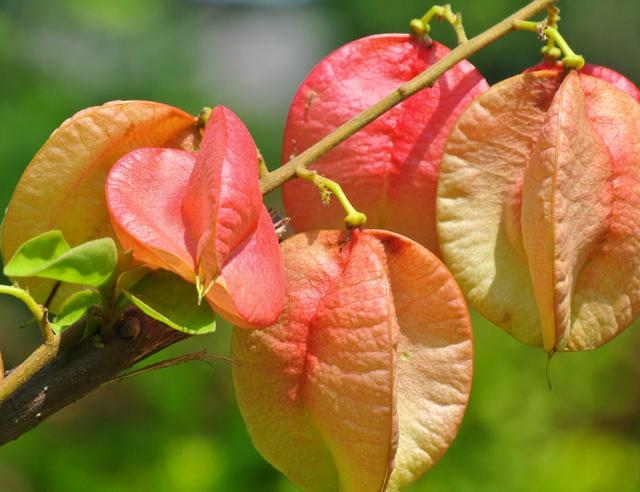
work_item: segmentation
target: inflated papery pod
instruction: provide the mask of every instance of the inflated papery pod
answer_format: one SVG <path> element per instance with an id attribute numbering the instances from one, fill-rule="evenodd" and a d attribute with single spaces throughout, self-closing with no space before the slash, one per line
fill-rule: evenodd
<path id="1" fill-rule="evenodd" d="M 233 377 L 239 406 L 255 446 L 269 462 L 305 491 L 339 492 L 398 490 L 415 481 L 442 456 L 457 432 L 467 404 L 472 377 L 472 344 L 469 316 L 463 297 L 450 273 L 438 259 L 425 248 L 407 238 L 385 231 L 354 231 L 349 239 L 338 231 L 321 231 L 295 235 L 282 244 L 288 286 L 286 307 L 278 323 L 260 331 L 235 330 L 233 340 Z"/>
<path id="2" fill-rule="evenodd" d="M 579 72 L 540 71 L 522 74 L 497 84 L 470 105 L 450 135 L 442 163 L 438 194 L 438 228 L 444 260 L 456 277 L 471 304 L 487 318 L 526 344 L 542 345 L 546 351 L 595 349 L 622 331 L 637 316 L 640 303 L 640 106 L 630 95 L 604 80 Z"/>
<path id="3" fill-rule="evenodd" d="M 283 308 L 285 292 L 283 264 L 276 235 L 270 215 L 263 203 L 259 186 L 257 150 L 249 131 L 235 114 L 222 105 L 212 109 L 198 152 L 163 148 L 141 148 L 123 156 L 112 168 L 106 180 L 106 201 L 114 230 L 123 248 L 131 251 L 135 259 L 150 267 L 172 271 L 190 282 L 199 283 L 213 309 L 230 322 L 250 328 L 268 326 L 277 320 Z"/>
<path id="4" fill-rule="evenodd" d="M 387 229 L 403 234 L 438 253 L 435 220 L 435 196 L 438 170 L 446 138 L 461 113 L 473 98 L 488 88 L 486 81 L 473 65 L 464 60 L 445 72 L 433 86 L 417 93 L 370 124 L 326 155 L 322 156 L 312 167 L 322 175 L 338 182 L 358 210 L 366 214 L 368 227 Z M 300 153 L 366 108 L 374 104 L 451 52 L 448 48 L 436 42 L 429 45 L 417 37 L 404 34 L 386 34 L 366 37 L 344 45 L 322 60 L 303 81 L 292 101 L 285 129 L 283 148 L 283 162 Z M 327 229 L 343 227 L 344 214 L 336 200 L 326 206 L 317 199 L 317 193 L 309 182 L 294 179 L 283 186 L 283 197 L 287 213 L 291 218 L 293 228 L 298 232 L 323 228 Z"/>

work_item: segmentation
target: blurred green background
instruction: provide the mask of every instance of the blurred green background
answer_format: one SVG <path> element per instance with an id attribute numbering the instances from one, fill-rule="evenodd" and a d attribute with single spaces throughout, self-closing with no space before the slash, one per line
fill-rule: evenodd
<path id="1" fill-rule="evenodd" d="M 82 108 L 115 99 L 147 99 L 165 102 L 195 113 L 204 105 L 225 104 L 241 115 L 271 165 L 278 163 L 281 133 L 290 98 L 303 77 L 325 54 L 349 40 L 372 33 L 406 31 L 408 20 L 425 12 L 432 4 L 422 0 L 265 0 L 259 1 L 165 0 L 0 0 L 0 209 L 4 209 L 22 170 L 46 138 L 63 120 Z M 553 363 L 553 392 L 546 388 L 544 353 L 520 345 L 488 323 L 475 316 L 475 381 L 468 412 L 458 438 L 440 463 L 410 489 L 414 491 L 603 492 L 640 491 L 640 332 L 635 326 L 597 352 L 556 356 Z M 104 388 L 63 411 L 17 441 L 0 448 L 0 490 L 8 492 L 51 491 L 196 491 L 292 491 L 297 490 L 255 453 L 235 405 L 228 362 L 221 361 L 209 366 L 197 363 L 159 371 Z M 562 0 L 562 32 L 576 50 L 592 62 L 609 65 L 639 83 L 640 5 L 637 1 Z M 471 59 L 492 83 L 537 62 L 540 44 L 531 33 L 514 33 Z M 0 345 L 7 367 L 18 364 L 39 342 L 35 327 L 18 328 L 29 319 L 25 309 L 8 299 L 0 299 Z M 478 33 L 526 3 L 522 0 L 457 0 L 452 6 L 463 11 L 468 34 Z M 230 328 L 221 324 L 217 333 L 185 342 L 162 354 L 161 358 L 207 347 L 211 353 L 228 355 Z M 454 40 L 447 26 L 436 26 L 433 37 L 450 44 Z"/>

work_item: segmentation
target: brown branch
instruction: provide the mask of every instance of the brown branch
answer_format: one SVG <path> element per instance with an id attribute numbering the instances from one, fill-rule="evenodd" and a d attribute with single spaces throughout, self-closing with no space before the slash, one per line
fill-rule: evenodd
<path id="1" fill-rule="evenodd" d="M 298 169 L 308 167 L 325 154 L 376 119 L 409 97 L 426 88 L 431 86 L 448 70 L 461 61 L 468 58 L 483 48 L 494 42 L 514 29 L 516 22 L 528 19 L 539 12 L 554 4 L 558 0 L 535 0 L 517 12 L 476 37 L 459 45 L 450 53 L 413 79 L 401 86 L 386 97 L 360 113 L 325 137 L 279 168 L 269 173 L 261 179 L 261 189 L 263 194 L 267 194 L 277 188 L 290 179 L 296 176 Z"/>
<path id="2" fill-rule="evenodd" d="M 15 439 L 36 426 L 49 416 L 124 373 L 133 365 L 168 346 L 189 336 L 172 329 L 131 309 L 116 326 L 114 336 L 100 345 L 88 340 L 77 343 L 83 327 L 78 325 L 69 329 L 60 337 L 56 337 L 54 343 L 44 344 L 19 366 L 12 370 L 0 386 L 4 394 L 4 399 L 0 405 L 0 445 Z M 129 330 L 133 324 L 140 329 Z M 7 394 L 8 386 L 13 390 Z"/>
<path id="3" fill-rule="evenodd" d="M 43 344 L 20 365 L 9 372 L 4 380 L 0 379 L 0 445 L 15 439 L 37 425 L 49 416 L 109 381 L 116 379 L 138 362 L 188 336 L 132 310 L 116 326 L 115 335 L 100 345 L 87 340 L 78 343 L 83 326 L 73 327 Z M 534 0 L 518 12 L 476 37 L 460 45 L 449 54 L 424 72 L 331 133 L 280 168 L 263 177 L 261 183 L 262 193 L 268 193 L 296 175 L 298 169 L 306 168 L 323 155 L 393 107 L 417 92 L 431 85 L 447 70 L 512 30 L 516 21 L 525 20 L 553 4 L 556 0 Z"/>

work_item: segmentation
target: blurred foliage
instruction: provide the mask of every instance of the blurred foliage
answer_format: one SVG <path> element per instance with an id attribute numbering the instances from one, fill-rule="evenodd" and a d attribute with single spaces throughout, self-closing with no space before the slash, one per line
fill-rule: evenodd
<path id="1" fill-rule="evenodd" d="M 22 170 L 53 129 L 77 110 L 113 99 L 149 99 L 165 102 L 196 113 L 203 105 L 226 103 L 246 121 L 271 166 L 278 164 L 281 133 L 289 99 L 306 72 L 325 54 L 352 38 L 378 32 L 405 31 L 408 20 L 425 12 L 431 4 L 422 0 L 231 1 L 199 0 L 0 0 L 0 207 L 5 207 Z M 474 320 L 476 341 L 474 389 L 461 433 L 441 462 L 410 490 L 416 491 L 523 492 L 640 491 L 640 331 L 633 327 L 597 352 L 557 355 L 552 366 L 554 390 L 546 388 L 544 353 L 520 345 L 477 316 Z M 222 360 L 210 366 L 196 363 L 164 370 L 108 386 L 68 408 L 16 442 L 0 448 L 0 491 L 90 491 L 295 491 L 294 487 L 264 462 L 251 445 L 234 402 L 229 363 Z M 563 0 L 561 31 L 576 50 L 594 63 L 607 64 L 639 82 L 638 50 L 640 43 L 640 6 L 636 0 L 610 2 Z M 492 83 L 537 62 L 540 44 L 531 33 L 513 33 L 471 59 Z M 18 363 L 39 341 L 34 325 L 18 329 L 28 318 L 26 311 L 8 299 L 0 299 L 0 347 L 8 367 Z M 477 33 L 519 8 L 525 0 L 457 1 L 452 6 L 463 11 L 468 34 Z M 228 354 L 230 327 L 220 323 L 217 333 L 189 340 L 157 356 L 155 360 L 207 347 L 210 353 Z M 435 26 L 433 36 L 451 45 L 453 37 L 445 25 Z M 276 193 L 268 201 L 277 205 Z"/>

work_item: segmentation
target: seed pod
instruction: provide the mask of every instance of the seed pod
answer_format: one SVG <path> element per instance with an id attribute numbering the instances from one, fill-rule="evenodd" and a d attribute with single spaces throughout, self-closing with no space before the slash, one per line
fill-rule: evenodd
<path id="1" fill-rule="evenodd" d="M 368 216 L 367 226 L 395 231 L 415 240 L 437 253 L 438 249 L 435 224 L 435 195 L 439 164 L 447 136 L 461 112 L 475 96 L 487 89 L 487 82 L 473 66 L 465 60 L 446 72 L 432 87 L 419 92 L 400 104 L 319 159 L 311 168 L 339 183 L 356 208 Z M 293 99 L 286 124 L 283 148 L 283 162 L 300 153 L 361 111 L 378 101 L 435 63 L 450 52 L 449 48 L 435 42 L 429 47 L 419 38 L 401 34 L 389 34 L 366 37 L 352 42 L 338 49 L 321 61 L 304 80 Z M 327 207 L 321 203 L 310 183 L 296 180 L 284 184 L 283 194 L 287 215 L 291 217 L 293 229 L 298 232 L 322 228 L 330 229 L 343 227 L 344 214 L 335 200 Z"/>
<path id="2" fill-rule="evenodd" d="M 387 231 L 354 231 L 347 242 L 338 230 L 301 233 L 281 243 L 287 278 L 287 305 L 278 323 L 262 330 L 235 330 L 232 345 L 234 383 L 239 406 L 257 450 L 303 490 L 330 492 L 345 491 L 399 490 L 417 479 L 442 456 L 457 432 L 465 409 L 471 385 L 472 355 L 470 322 L 464 300 L 450 273 L 432 253 L 411 240 Z"/>
<path id="3" fill-rule="evenodd" d="M 622 331 L 637 316 L 640 303 L 640 106 L 633 98 L 606 81 L 578 72 L 537 71 L 517 76 L 497 84 L 470 105 L 452 131 L 443 157 L 438 192 L 438 228 L 443 256 L 470 302 L 480 313 L 524 343 L 543 346 L 546 351 L 594 349 Z"/>
<path id="4" fill-rule="evenodd" d="M 269 213 L 263 204 L 259 186 L 256 147 L 247 129 L 231 111 L 221 106 L 213 110 L 206 126 L 201 147 L 197 153 L 170 149 L 154 148 L 139 149 L 125 156 L 115 164 L 107 179 L 106 189 L 107 201 L 114 229 L 124 248 L 132 251 L 134 257 L 152 268 L 171 270 L 191 282 L 199 281 L 208 289 L 207 298 L 217 312 L 230 321 L 244 327 L 269 326 L 278 319 L 284 304 L 284 271 L 277 238 Z"/>

